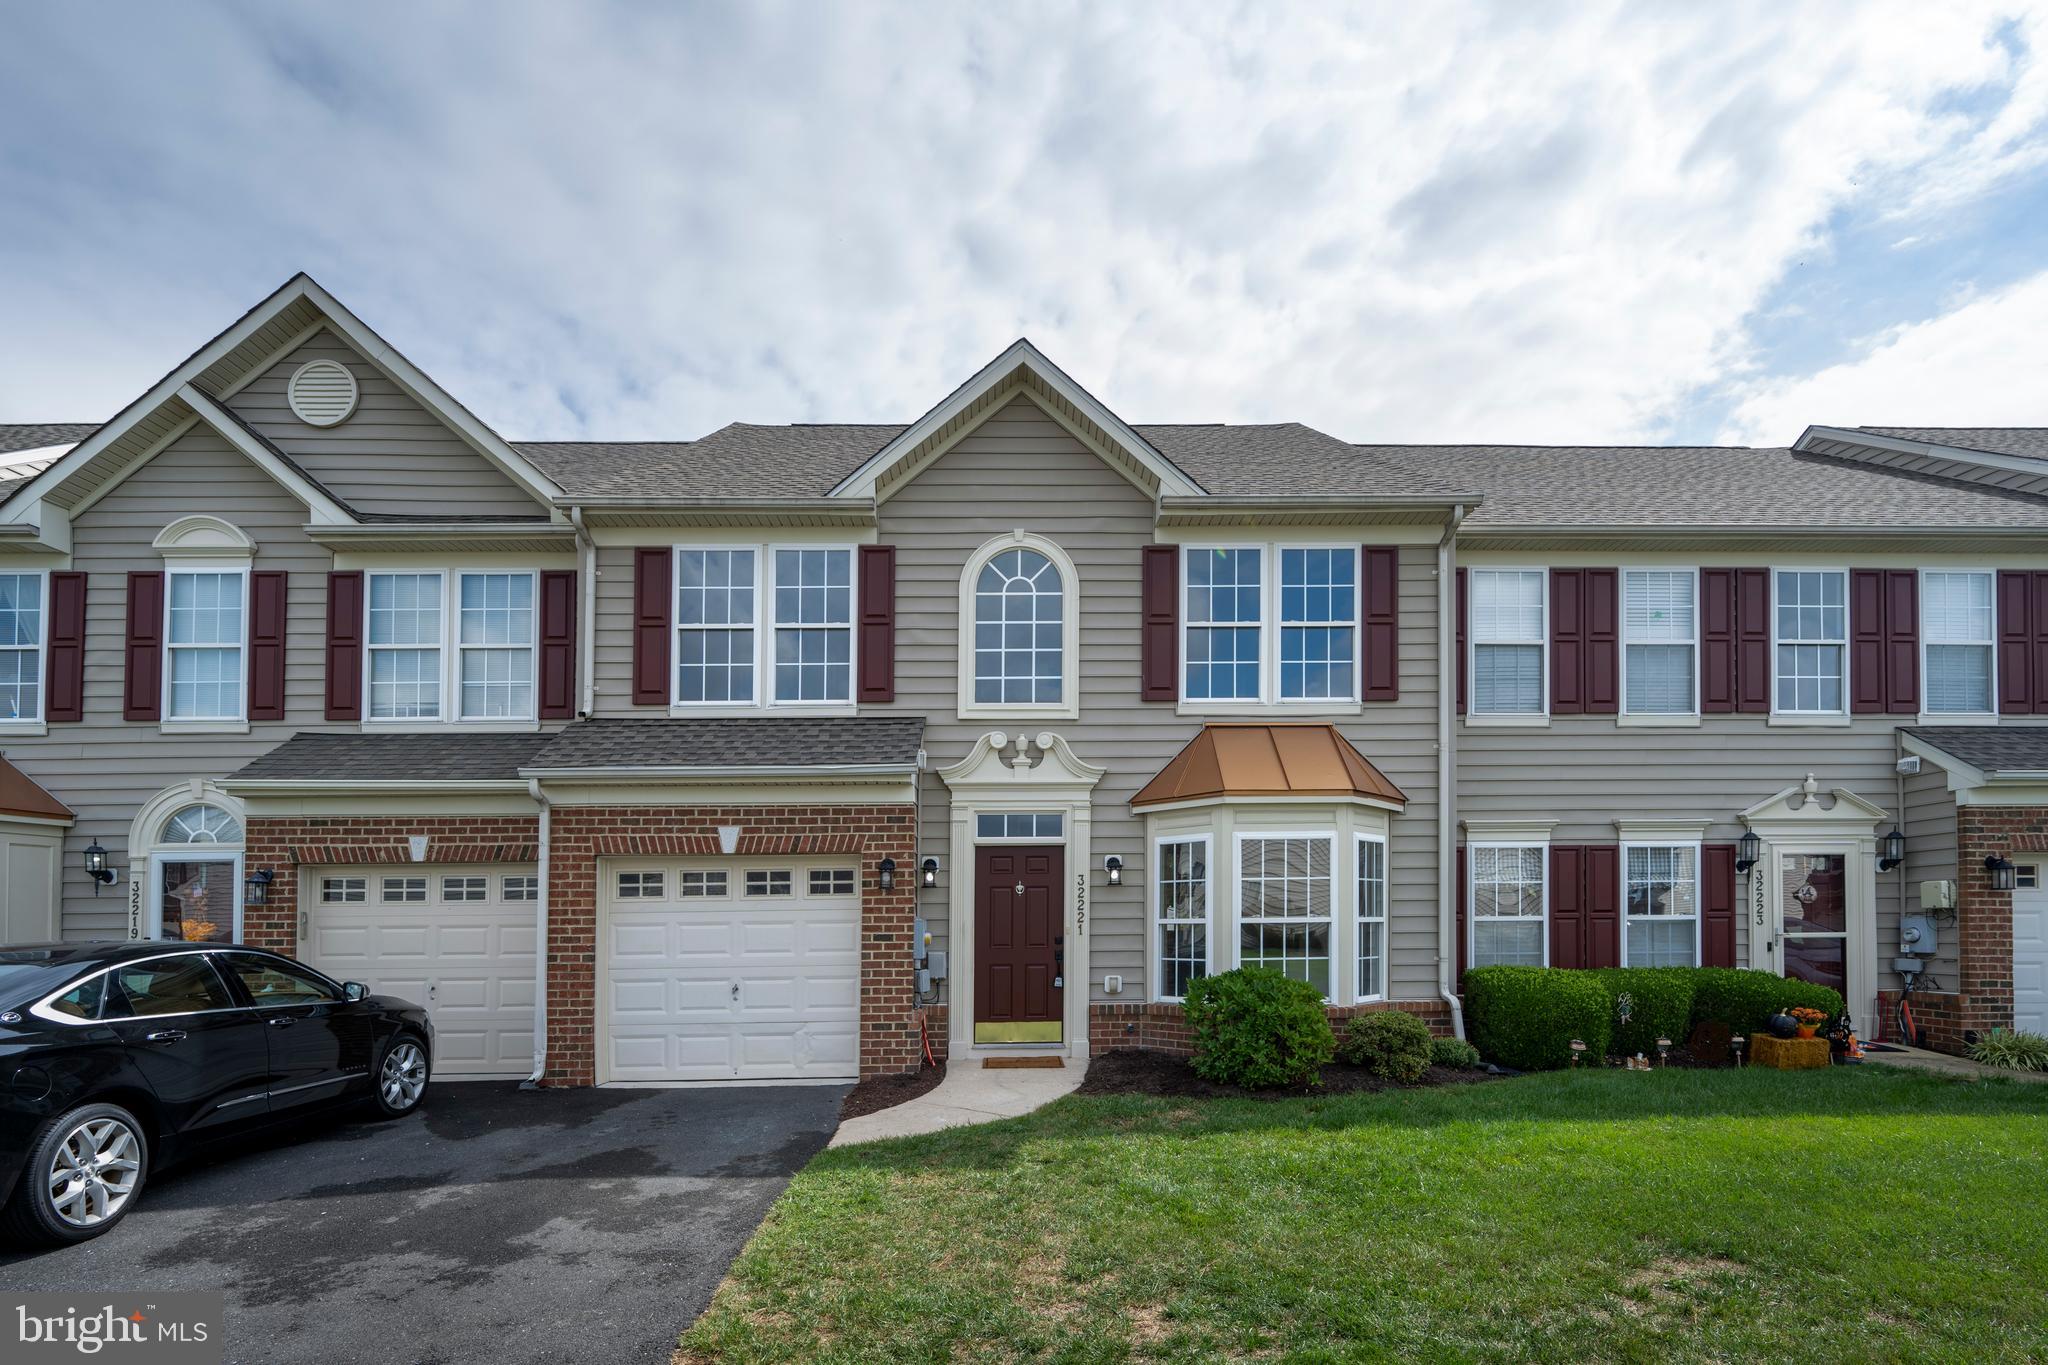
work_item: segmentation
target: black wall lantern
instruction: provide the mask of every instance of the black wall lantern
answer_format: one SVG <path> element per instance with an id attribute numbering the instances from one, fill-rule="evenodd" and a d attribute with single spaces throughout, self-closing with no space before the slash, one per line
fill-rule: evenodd
<path id="1" fill-rule="evenodd" d="M 885 857 L 878 865 L 879 888 L 884 891 L 893 890 L 897 865 L 894 859 Z"/>
<path id="2" fill-rule="evenodd" d="M 2014 890 L 2016 886 L 2016 866 L 2003 856 L 1998 854 L 1992 854 L 1985 859 L 1984 865 L 1989 875 L 1992 890 L 2006 892 Z"/>
<path id="3" fill-rule="evenodd" d="M 1903 863 L 1906 855 L 1906 840 L 1904 835 L 1895 827 L 1880 840 L 1880 854 L 1879 871 L 1889 871 Z"/>
<path id="4" fill-rule="evenodd" d="M 274 872 L 266 867 L 252 872 L 245 876 L 244 905 L 257 906 L 268 904 L 268 891 L 274 879 Z"/>
<path id="5" fill-rule="evenodd" d="M 1742 835 L 1738 843 L 1738 854 L 1736 862 L 1736 870 L 1740 873 L 1748 872 L 1761 859 L 1761 839 L 1752 829 Z"/>
<path id="6" fill-rule="evenodd" d="M 1123 862 L 1119 855 L 1112 854 L 1105 857 L 1104 862 L 1107 884 L 1111 886 L 1121 886 Z"/>
<path id="7" fill-rule="evenodd" d="M 923 859 L 921 866 L 921 875 L 922 885 L 927 888 L 936 887 L 939 868 L 939 863 L 936 857 L 929 856 Z"/>
<path id="8" fill-rule="evenodd" d="M 94 884 L 94 895 L 97 896 L 100 885 L 113 885 L 117 874 L 108 866 L 108 851 L 95 840 L 83 851 L 85 871 Z"/>

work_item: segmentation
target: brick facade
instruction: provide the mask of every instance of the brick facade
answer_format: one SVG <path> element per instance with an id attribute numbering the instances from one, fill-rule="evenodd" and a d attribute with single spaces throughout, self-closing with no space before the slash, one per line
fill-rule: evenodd
<path id="1" fill-rule="evenodd" d="M 922 1058 L 910 952 L 915 903 L 915 810 L 909 804 L 764 807 L 556 807 L 550 824 L 547 1085 L 593 1085 L 596 1059 L 595 985 L 600 953 L 596 937 L 597 861 L 611 856 L 719 856 L 719 826 L 740 827 L 739 855 L 859 856 L 862 872 L 860 1031 L 861 1076 L 915 1070 Z M 411 862 L 410 838 L 423 835 L 430 839 L 425 861 L 439 863 L 534 862 L 538 853 L 537 816 L 424 817 L 419 816 L 254 818 L 247 822 L 246 866 L 274 870 L 267 904 L 244 911 L 245 940 L 296 955 L 300 866 Z M 879 863 L 893 857 L 899 870 L 893 891 L 879 889 Z M 943 1026 L 935 1036 L 935 1050 L 943 1051 Z"/>
<path id="2" fill-rule="evenodd" d="M 1993 890 L 1984 860 L 1995 853 L 2019 862 L 2048 853 L 2048 808 L 1963 805 L 1957 808 L 1958 860 L 1958 906 L 1954 928 L 1958 946 L 1958 979 L 1953 993 L 1914 995 L 1912 1005 L 1917 1025 L 1926 1031 L 1928 1045 L 1950 1053 L 1965 1050 L 1964 1033 L 2012 1027 L 2014 1018 L 2012 893 Z M 1896 1040 L 1896 991 L 1879 995 L 1885 1015 L 1883 1037 Z"/>
<path id="3" fill-rule="evenodd" d="M 1090 1055 L 1116 1048 L 1141 1048 L 1191 1056 L 1192 1042 L 1182 1005 L 1171 1003 L 1097 1003 L 1090 1006 Z M 1400 1010 L 1420 1017 L 1437 1037 L 1452 1035 L 1448 1003 L 1437 1001 L 1384 1002 L 1349 1006 L 1332 1006 L 1325 1009 L 1334 1030 L 1340 1030 L 1352 1015 Z"/>

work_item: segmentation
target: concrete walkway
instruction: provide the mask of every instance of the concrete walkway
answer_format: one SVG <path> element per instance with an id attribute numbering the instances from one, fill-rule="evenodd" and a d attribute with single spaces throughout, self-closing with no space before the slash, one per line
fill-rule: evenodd
<path id="1" fill-rule="evenodd" d="M 828 1145 L 833 1147 L 925 1133 L 1019 1116 L 1033 1111 L 1078 1088 L 1085 1075 L 1085 1064 L 1051 1068 L 987 1069 L 974 1059 L 951 1063 L 942 1082 L 926 1094 L 888 1109 L 843 1121 Z"/>
<path id="2" fill-rule="evenodd" d="M 1917 1048 L 1904 1048 L 1891 1052 L 1866 1052 L 1866 1063 L 1925 1070 L 1952 1076 L 1970 1078 L 2005 1078 L 2034 1083 L 2048 1083 L 2048 1072 L 2021 1072 L 1986 1066 L 1966 1058 Z"/>

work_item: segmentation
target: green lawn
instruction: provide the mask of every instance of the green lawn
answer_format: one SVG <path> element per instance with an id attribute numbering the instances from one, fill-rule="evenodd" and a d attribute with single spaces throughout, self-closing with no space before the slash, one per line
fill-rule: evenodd
<path id="1" fill-rule="evenodd" d="M 1071 1097 L 1024 1120 L 824 1153 L 799 1175 L 741 1257 L 710 1311 L 684 1338 L 680 1360 L 1111 1361 L 1130 1359 L 1967 1360 L 2048 1358 L 2048 1086 L 1972 1083 L 1871 1066 L 1814 1073 L 1699 1071 L 1565 1073 L 1464 1087 L 1270 1102 Z"/>

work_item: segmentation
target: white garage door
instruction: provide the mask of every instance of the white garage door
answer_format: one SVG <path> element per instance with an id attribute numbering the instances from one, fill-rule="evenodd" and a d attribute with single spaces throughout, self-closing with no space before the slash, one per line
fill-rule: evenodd
<path id="1" fill-rule="evenodd" d="M 538 881 L 533 866 L 422 866 L 314 869 L 302 874 L 302 937 L 307 962 L 334 978 L 364 982 L 372 991 L 427 1005 L 435 1028 L 436 1076 L 527 1076 L 532 1066 L 536 966 L 534 922 Z"/>
<path id="2" fill-rule="evenodd" d="M 2013 893 L 2013 925 L 2012 932 L 2015 1029 L 2048 1035 L 2048 887 L 2023 887 Z"/>
<path id="3" fill-rule="evenodd" d="M 749 860 L 706 862 L 607 860 L 601 873 L 605 954 L 603 1067 L 600 1079 L 616 1082 L 755 1079 L 854 1078 L 858 1072 L 859 899 L 857 867 L 847 861 Z"/>

